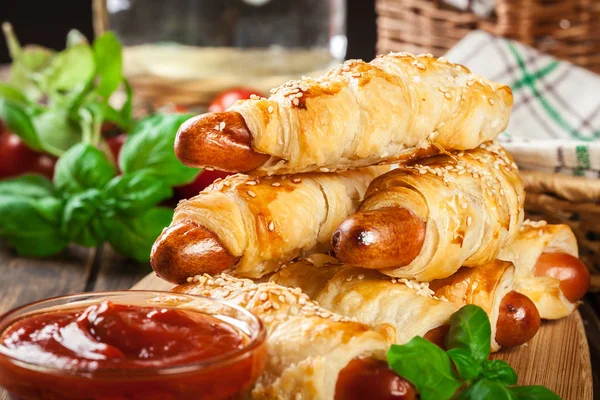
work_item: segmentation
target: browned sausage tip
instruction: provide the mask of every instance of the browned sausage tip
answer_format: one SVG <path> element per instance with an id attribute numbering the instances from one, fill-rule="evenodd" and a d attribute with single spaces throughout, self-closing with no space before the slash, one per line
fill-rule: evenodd
<path id="1" fill-rule="evenodd" d="M 539 329 L 541 322 L 539 313 L 534 303 L 526 296 L 513 290 L 507 294 L 502 300 L 496 327 L 496 335 L 495 339 L 498 344 L 504 347 L 515 347 L 524 344 L 534 337 Z"/>
<path id="2" fill-rule="evenodd" d="M 191 222 L 182 222 L 168 228 L 160 235 L 153 246 L 151 253 L 151 263 L 154 270 L 159 277 L 173 283 L 185 283 L 189 277 L 204 273 L 217 274 L 235 265 L 238 260 L 224 247 L 215 234 L 206 228 Z"/>
<path id="3" fill-rule="evenodd" d="M 258 168 L 268 160 L 271 156 L 255 152 L 252 148 L 252 136 L 242 115 L 236 112 L 226 111 L 226 112 L 202 114 L 192 118 L 181 125 L 177 134 L 174 147 L 176 156 L 185 165 L 196 168 L 210 167 L 220 170 L 231 172 L 247 172 Z"/>

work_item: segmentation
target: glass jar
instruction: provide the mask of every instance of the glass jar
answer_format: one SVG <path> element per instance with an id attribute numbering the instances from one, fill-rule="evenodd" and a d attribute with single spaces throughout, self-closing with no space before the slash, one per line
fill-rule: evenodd
<path id="1" fill-rule="evenodd" d="M 148 399 L 174 400 L 195 399 L 244 399 L 262 372 L 266 358 L 266 330 L 262 322 L 247 310 L 220 300 L 198 296 L 165 292 L 143 291 L 120 291 L 70 295 L 37 302 L 16 309 L 0 317 L 0 386 L 6 389 L 13 400 L 44 400 L 65 399 L 80 400 L 103 399 L 135 400 Z M 86 354 L 80 345 L 80 336 L 73 334 L 72 323 L 60 329 L 61 335 L 71 340 L 63 346 L 73 351 L 70 356 L 77 364 L 61 361 L 65 350 L 60 349 L 60 356 L 46 357 L 53 353 L 45 353 L 33 358 L 29 352 L 32 346 L 16 347 L 14 334 L 29 324 L 37 329 L 36 337 L 42 337 L 51 324 L 41 325 L 40 318 L 64 318 L 65 313 L 72 313 L 109 301 L 112 307 L 116 305 L 139 307 L 144 311 L 150 306 L 157 314 L 169 309 L 186 312 L 195 319 L 209 319 L 239 331 L 245 339 L 243 345 L 210 358 L 178 364 L 162 366 L 154 361 L 142 361 L 134 367 L 121 363 L 90 367 L 99 358 L 88 355 L 79 363 L 79 354 Z M 124 326 L 134 326 L 134 322 L 141 321 L 141 325 L 132 331 L 137 334 L 144 329 L 143 341 L 152 341 L 156 332 L 149 331 L 149 317 L 140 319 L 123 314 L 114 316 L 102 316 L 107 321 L 126 321 Z M 109 322 L 102 326 L 92 325 L 97 329 L 117 329 Z"/>
<path id="2" fill-rule="evenodd" d="M 241 86 L 254 88 L 264 94 L 288 80 L 322 73 L 332 65 L 342 61 L 346 53 L 345 18 L 345 0 L 169 0 L 107 0 L 106 7 L 110 29 L 116 32 L 125 44 L 126 72 L 136 87 L 146 95 L 152 93 L 184 103 L 207 103 L 218 91 Z"/>

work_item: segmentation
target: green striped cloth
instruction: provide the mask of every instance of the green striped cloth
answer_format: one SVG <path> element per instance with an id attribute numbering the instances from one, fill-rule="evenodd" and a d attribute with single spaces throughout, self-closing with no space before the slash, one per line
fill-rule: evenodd
<path id="1" fill-rule="evenodd" d="M 564 61 L 560 61 L 517 42 L 493 36 L 479 30 L 468 35 L 449 51 L 447 57 L 450 61 L 463 64 L 474 72 L 490 79 L 511 85 L 514 97 L 514 107 L 507 130 L 498 139 L 511 153 L 521 168 L 556 173 L 563 173 L 600 179 L 600 76 Z"/>

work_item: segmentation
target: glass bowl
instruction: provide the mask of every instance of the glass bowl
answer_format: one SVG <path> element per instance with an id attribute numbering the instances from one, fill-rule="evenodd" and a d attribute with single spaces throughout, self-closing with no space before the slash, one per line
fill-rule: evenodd
<path id="1" fill-rule="evenodd" d="M 148 307 L 173 308 L 205 314 L 228 324 L 241 331 L 247 340 L 243 347 L 206 360 L 176 366 L 129 369 L 109 368 L 99 368 L 93 371 L 61 368 L 18 359 L 12 350 L 0 343 L 0 386 L 8 391 L 12 399 L 25 400 L 54 400 L 58 399 L 81 400 L 134 400 L 223 399 L 233 399 L 244 398 L 263 371 L 266 357 L 266 330 L 261 320 L 245 309 L 220 300 L 204 297 L 166 292 L 144 291 L 115 291 L 69 295 L 45 300 L 29 304 L 13 310 L 0 317 L 0 337 L 14 323 L 35 315 L 59 311 L 79 310 L 106 301 L 119 305 L 134 305 Z"/>

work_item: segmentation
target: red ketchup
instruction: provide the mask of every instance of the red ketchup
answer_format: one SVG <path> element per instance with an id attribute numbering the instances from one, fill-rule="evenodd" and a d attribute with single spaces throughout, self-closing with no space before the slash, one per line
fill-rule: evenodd
<path id="1" fill-rule="evenodd" d="M 13 360 L 42 366 L 41 371 L 19 367 L 18 363 L 0 359 L 0 384 L 8 389 L 18 399 L 84 399 L 113 400 L 138 399 L 233 399 L 248 389 L 258 375 L 255 367 L 264 361 L 264 351 L 248 357 L 242 357 L 236 362 L 227 362 L 227 354 L 240 355 L 249 342 L 249 336 L 238 328 L 210 315 L 185 309 L 114 304 L 108 300 L 85 308 L 65 309 L 30 315 L 14 322 L 0 334 L 0 343 Z M 223 362 L 210 363 L 217 359 Z"/>

